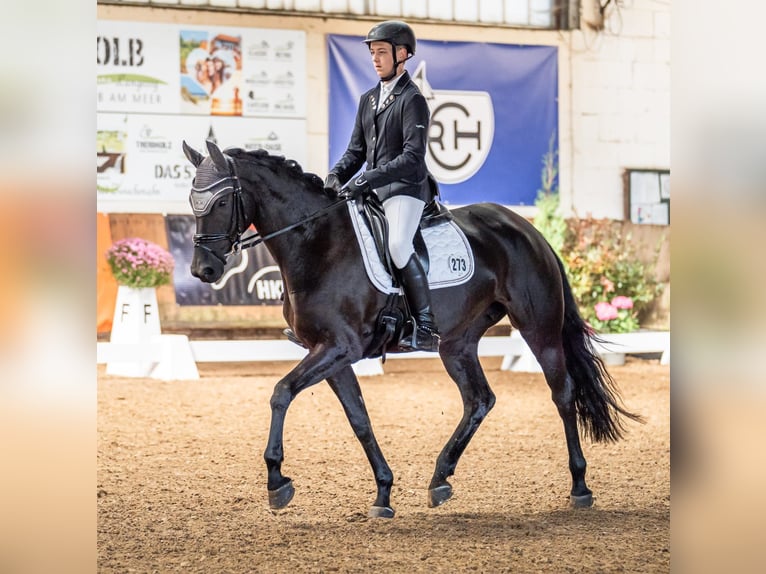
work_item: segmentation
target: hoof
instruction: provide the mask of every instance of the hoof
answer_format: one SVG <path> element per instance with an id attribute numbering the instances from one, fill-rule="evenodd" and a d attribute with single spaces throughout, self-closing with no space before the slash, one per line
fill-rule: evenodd
<path id="1" fill-rule="evenodd" d="M 452 494 L 452 488 L 448 483 L 435 488 L 429 489 L 429 495 L 428 506 L 432 508 L 440 506 L 451 498 Z"/>
<path id="2" fill-rule="evenodd" d="M 289 481 L 277 489 L 268 491 L 269 504 L 272 509 L 281 509 L 287 506 L 292 499 L 295 493 L 292 481 Z"/>
<path id="3" fill-rule="evenodd" d="M 570 503 L 571 507 L 576 508 L 587 508 L 592 507 L 593 503 L 593 498 L 592 494 L 588 493 L 588 494 L 578 496 L 570 495 Z"/>
<path id="4" fill-rule="evenodd" d="M 396 512 L 390 507 L 372 506 L 367 514 L 371 518 L 393 518 Z"/>

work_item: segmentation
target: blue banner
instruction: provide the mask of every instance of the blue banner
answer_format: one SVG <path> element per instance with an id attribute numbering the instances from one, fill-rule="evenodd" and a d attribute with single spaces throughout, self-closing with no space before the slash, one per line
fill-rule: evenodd
<path id="1" fill-rule="evenodd" d="M 558 72 L 556 47 L 418 40 L 416 54 L 407 64 L 407 69 L 429 102 L 431 114 L 427 160 L 429 169 L 439 182 L 444 204 L 459 205 L 487 201 L 508 205 L 532 205 L 541 186 L 542 161 L 552 141 L 554 153 L 558 147 Z M 329 170 L 344 153 L 351 134 L 360 96 L 378 82 L 364 38 L 355 36 L 328 35 L 329 83 Z"/>

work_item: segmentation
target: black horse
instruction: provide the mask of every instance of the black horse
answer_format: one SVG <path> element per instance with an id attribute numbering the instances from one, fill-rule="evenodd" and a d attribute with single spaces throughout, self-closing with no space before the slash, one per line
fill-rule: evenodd
<path id="1" fill-rule="evenodd" d="M 373 469 L 378 491 L 369 516 L 394 517 L 389 498 L 394 477 L 376 440 L 352 364 L 362 359 L 376 336 L 377 318 L 388 297 L 369 282 L 347 209 L 342 203 L 325 195 L 320 177 L 303 172 L 295 162 L 262 151 L 224 150 L 208 140 L 208 158 L 183 143 L 186 156 L 197 168 L 190 199 L 197 220 L 191 273 L 206 283 L 221 278 L 229 254 L 242 245 L 241 234 L 253 223 L 281 270 L 284 286 L 284 318 L 309 353 L 276 384 L 270 403 L 272 413 L 269 437 L 264 456 L 268 473 L 269 502 L 272 508 L 284 508 L 295 494 L 291 478 L 282 475 L 284 422 L 288 407 L 299 392 L 325 379 L 338 397 Z M 586 463 L 580 444 L 578 421 L 583 434 L 595 441 L 616 441 L 624 435 L 623 416 L 640 422 L 641 418 L 622 407 L 615 383 L 592 347 L 592 332 L 580 316 L 561 262 L 541 234 L 524 218 L 497 204 L 481 203 L 450 211 L 469 242 L 476 262 L 472 279 L 461 285 L 432 291 L 433 307 L 442 337 L 439 354 L 447 372 L 459 388 L 464 408 L 462 419 L 439 455 L 429 487 L 429 507 L 439 506 L 450 498 L 453 490 L 447 478 L 454 474 L 458 460 L 495 401 L 477 354 L 480 337 L 507 314 L 538 360 L 563 423 L 572 480 L 570 500 L 574 507 L 591 507 L 594 498 L 585 481 Z"/>

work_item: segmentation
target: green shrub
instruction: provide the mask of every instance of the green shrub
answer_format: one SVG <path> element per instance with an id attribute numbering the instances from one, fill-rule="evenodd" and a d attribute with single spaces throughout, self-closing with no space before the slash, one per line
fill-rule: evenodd
<path id="1" fill-rule="evenodd" d="M 568 220 L 567 235 L 562 253 L 573 293 L 580 307 L 581 314 L 596 330 L 605 333 L 629 332 L 639 328 L 639 313 L 662 292 L 662 286 L 656 279 L 654 274 L 660 245 L 656 246 L 653 262 L 647 263 L 641 260 L 639 250 L 630 233 L 623 234 L 619 223 L 612 220 L 589 218 Z"/>
<path id="2" fill-rule="evenodd" d="M 557 180 L 558 170 L 558 151 L 555 147 L 555 133 L 549 141 L 549 148 L 542 160 L 541 185 L 536 200 L 537 214 L 534 219 L 534 225 L 548 241 L 564 263 L 571 286 L 583 317 L 595 330 L 604 333 L 630 332 L 639 328 L 639 313 L 662 292 L 662 285 L 657 282 L 654 274 L 660 246 L 656 247 L 653 261 L 647 264 L 641 260 L 639 251 L 630 234 L 623 234 L 620 224 L 609 219 L 581 218 L 565 219 L 560 212 Z"/>

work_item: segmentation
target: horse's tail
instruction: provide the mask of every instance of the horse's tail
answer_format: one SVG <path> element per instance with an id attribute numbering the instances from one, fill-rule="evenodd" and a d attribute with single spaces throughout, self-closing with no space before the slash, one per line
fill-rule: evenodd
<path id="1" fill-rule="evenodd" d="M 638 422 L 645 422 L 641 416 L 627 411 L 622 404 L 616 384 L 593 347 L 593 341 L 601 342 L 581 317 L 562 263 L 557 257 L 562 277 L 565 307 L 564 322 L 562 331 L 567 370 L 574 384 L 575 404 L 582 432 L 596 442 L 613 442 L 622 438 L 625 430 L 620 417 L 624 416 Z"/>

